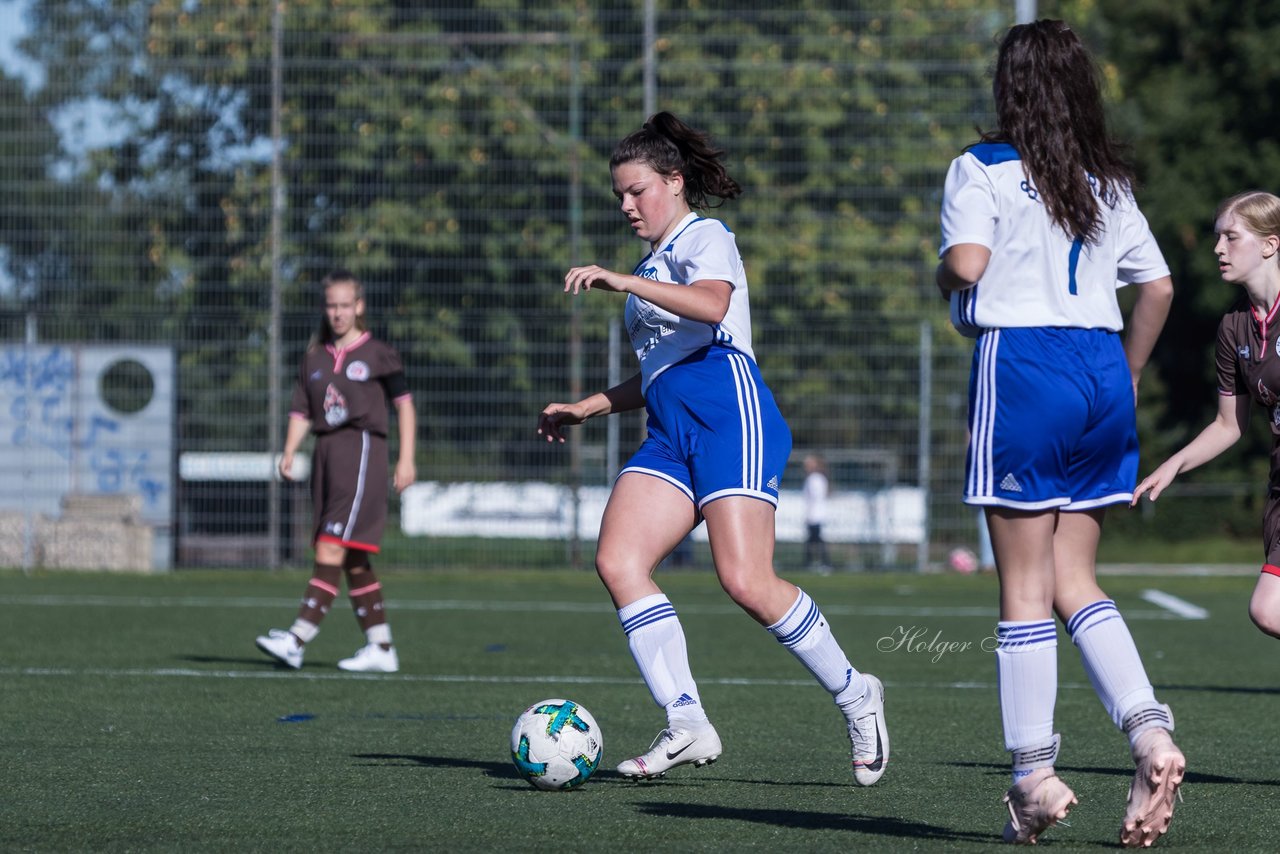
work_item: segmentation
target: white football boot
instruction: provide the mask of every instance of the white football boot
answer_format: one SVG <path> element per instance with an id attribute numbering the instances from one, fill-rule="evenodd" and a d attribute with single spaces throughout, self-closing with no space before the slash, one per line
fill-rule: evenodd
<path id="1" fill-rule="evenodd" d="M 856 784 L 863 786 L 873 785 L 884 775 L 889 757 L 889 739 L 885 722 L 884 701 L 884 689 L 880 680 L 873 675 L 864 674 L 868 687 L 866 696 L 861 704 L 847 711 L 848 732 L 851 745 L 852 769 Z"/>
<path id="2" fill-rule="evenodd" d="M 356 651 L 352 657 L 338 661 L 337 667 L 342 670 L 353 672 L 364 672 L 393 673 L 399 670 L 398 656 L 394 647 L 385 650 L 375 643 L 370 643 Z"/>
<path id="3" fill-rule="evenodd" d="M 292 632 L 278 629 L 271 629 L 267 635 L 256 637 L 256 645 L 261 651 L 287 666 L 294 669 L 298 669 L 302 666 L 304 650 L 303 646 Z"/>
<path id="4" fill-rule="evenodd" d="M 663 776 L 670 769 L 681 765 L 692 764 L 697 768 L 716 762 L 722 751 L 721 741 L 715 729 L 709 722 L 699 724 L 673 724 L 659 733 L 648 752 L 640 756 L 624 761 L 617 766 L 618 773 L 631 779 L 651 779 Z"/>

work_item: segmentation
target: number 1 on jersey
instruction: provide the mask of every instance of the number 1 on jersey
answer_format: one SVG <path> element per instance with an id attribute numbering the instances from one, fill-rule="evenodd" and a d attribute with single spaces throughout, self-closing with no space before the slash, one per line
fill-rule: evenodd
<path id="1" fill-rule="evenodd" d="M 1083 244 L 1083 238 L 1077 236 L 1072 243 L 1069 255 L 1069 293 L 1076 296 L 1078 292 L 1077 286 L 1076 275 L 1080 255 Z"/>

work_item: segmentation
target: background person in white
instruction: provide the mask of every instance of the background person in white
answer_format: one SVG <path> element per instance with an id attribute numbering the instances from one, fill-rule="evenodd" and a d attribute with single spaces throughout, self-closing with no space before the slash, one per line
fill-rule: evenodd
<path id="1" fill-rule="evenodd" d="M 961 332 L 977 336 L 971 378 L 965 501 L 987 511 L 1001 589 L 996 655 L 1005 746 L 1012 752 L 1014 784 L 1005 795 L 1010 814 L 1005 840 L 1027 844 L 1065 815 L 1076 797 L 1053 770 L 1060 742 L 1053 723 L 1057 683 L 1055 610 L 1077 647 L 1091 681 L 1114 723 L 1127 734 L 1137 768 L 1119 838 L 1125 846 L 1151 845 L 1168 827 L 1186 762 L 1169 736 L 1174 724 L 1168 707 L 1157 702 L 1130 633 L 1115 604 L 1096 584 L 1096 553 L 1106 506 L 1131 500 L 1138 462 L 1135 410 L 1137 383 L 1167 316 L 1173 292 L 1167 266 L 1131 194 L 1132 173 L 1108 137 L 1095 65 L 1075 33 L 1060 20 L 1013 26 L 1001 43 L 992 85 L 999 127 L 952 162 L 945 184 L 938 284 L 950 298 L 952 320 Z M 1139 288 L 1124 346 L 1116 288 L 1130 284 Z"/>
<path id="2" fill-rule="evenodd" d="M 632 653 L 655 702 L 666 711 L 667 725 L 647 752 L 621 762 L 617 770 L 627 777 L 652 778 L 682 764 L 704 765 L 719 758 L 722 742 L 707 716 L 689 666 L 684 633 L 673 606 L 652 579 L 657 565 L 704 518 L 717 576 L 730 597 L 793 652 L 831 694 L 847 723 L 855 782 L 869 786 L 884 774 L 889 753 L 881 682 L 853 669 L 816 604 L 805 592 L 776 576 L 773 563 L 779 482 L 791 449 L 791 434 L 758 370 L 751 347 L 747 281 L 735 240 L 724 223 L 692 212 L 741 194 L 707 135 L 662 111 L 616 145 L 610 162 L 613 190 L 634 233 L 651 249 L 629 276 L 591 265 L 568 270 L 564 290 L 576 294 L 594 289 L 627 294 L 627 328 L 640 363 L 640 373 L 619 385 L 574 403 L 550 403 L 540 415 L 538 432 L 549 441 L 564 441 L 564 428 L 598 416 L 646 407 L 649 435 L 618 476 L 602 519 L 596 566 L 617 610 Z"/>
<path id="3" fill-rule="evenodd" d="M 807 454 L 802 462 L 806 473 L 803 485 L 803 494 L 805 505 L 805 520 L 807 532 L 805 547 L 805 566 L 821 573 L 829 573 L 831 569 L 827 547 L 822 530 L 826 520 L 829 491 L 829 481 L 824 460 L 816 454 Z"/>

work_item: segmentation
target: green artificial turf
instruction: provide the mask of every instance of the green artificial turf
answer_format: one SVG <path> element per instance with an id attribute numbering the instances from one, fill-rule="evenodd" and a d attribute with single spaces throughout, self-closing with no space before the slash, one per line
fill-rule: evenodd
<path id="1" fill-rule="evenodd" d="M 892 750 L 889 771 L 875 788 L 852 786 L 842 717 L 791 654 L 729 602 L 707 570 L 658 574 L 682 617 L 695 676 L 726 749 L 719 763 L 638 785 L 611 772 L 617 761 L 645 750 L 664 722 L 640 680 L 606 594 L 589 572 L 383 573 L 402 671 L 385 677 L 343 674 L 333 666 L 363 642 L 349 610 L 338 602 L 298 672 L 275 667 L 254 648 L 253 636 L 290 623 L 307 577 L 300 573 L 185 572 L 149 577 L 0 571 L 0 851 L 598 851 L 602 850 L 979 851 L 995 849 L 1006 817 L 1000 798 L 1008 783 L 989 640 L 996 620 L 994 578 L 895 574 L 794 575 L 823 608 L 854 665 L 884 679 Z M 1173 828 L 1157 847 L 1169 850 L 1271 851 L 1280 775 L 1275 769 L 1276 642 L 1256 631 L 1245 614 L 1253 577 L 1105 577 L 1102 584 L 1126 614 L 1160 698 L 1171 704 L 1190 767 Z M 1125 744 L 1091 691 L 1066 632 L 1060 631 L 1057 726 L 1064 740 L 1058 771 L 1080 797 L 1067 826 L 1047 831 L 1040 844 L 1061 851 L 1114 847 L 1132 769 Z M 604 761 L 593 779 L 573 792 L 538 792 L 516 776 L 507 742 L 514 717 L 534 700 L 569 697 L 589 708 L 604 732 Z M 1141 597 L 1155 588 L 1208 611 L 1207 619 L 1181 618 Z"/>

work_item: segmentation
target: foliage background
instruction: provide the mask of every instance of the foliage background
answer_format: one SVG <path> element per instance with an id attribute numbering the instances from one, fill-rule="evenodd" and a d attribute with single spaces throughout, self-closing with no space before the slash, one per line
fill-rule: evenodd
<path id="1" fill-rule="evenodd" d="M 646 55 L 643 0 L 440 3 L 299 0 L 281 6 L 280 183 L 272 184 L 272 6 L 231 1 L 29 0 L 22 49 L 40 72 L 0 78 L 0 159 L 7 179 L 0 200 L 0 330 L 12 341 L 35 316 L 42 341 L 172 342 L 180 361 L 179 450 L 265 450 L 275 445 L 267 390 L 274 362 L 285 387 L 317 317 L 316 281 L 333 265 L 349 266 L 368 281 L 375 330 L 402 349 L 421 418 L 419 470 L 430 480 L 554 480 L 603 484 L 642 431 L 638 415 L 617 419 L 619 435 L 589 424 L 569 454 L 532 440 L 535 413 L 548 401 L 594 390 L 633 370 L 631 354 L 608 347 L 621 303 L 601 294 L 569 302 L 557 285 L 567 266 L 586 261 L 627 269 L 641 253 L 618 217 L 607 180 L 610 147 L 644 118 Z M 969 344 L 951 332 L 932 282 L 941 181 L 948 161 L 992 122 L 987 67 L 1015 4 L 988 0 L 846 3 L 805 0 L 785 7 L 761 2 L 656 4 L 655 102 L 712 131 L 748 193 L 719 212 L 736 232 L 751 276 L 758 356 L 795 432 L 797 450 L 884 449 L 895 461 L 894 481 L 927 485 L 934 553 L 974 539 L 972 515 L 959 504 Z M 1268 187 L 1277 171 L 1275 23 L 1264 2 L 1040 2 L 1039 14 L 1070 19 L 1097 52 L 1120 135 L 1129 141 L 1143 183 L 1137 192 L 1177 277 L 1175 312 L 1142 387 L 1140 415 L 1146 471 L 1206 423 L 1213 408 L 1212 344 L 1217 318 L 1233 297 L 1218 281 L 1211 252 L 1212 212 L 1219 198 L 1249 186 Z M 1260 430 L 1151 512 L 1116 515 L 1122 531 L 1163 538 L 1256 536 L 1268 440 Z M 849 460 L 836 487 L 864 487 L 886 476 Z M 278 282 L 283 308 L 282 339 L 272 350 L 271 283 Z M 928 338 L 932 384 L 921 400 L 922 342 Z M 278 199 L 283 223 L 274 242 L 271 213 Z M 246 511 L 245 531 L 262 524 Z"/>

